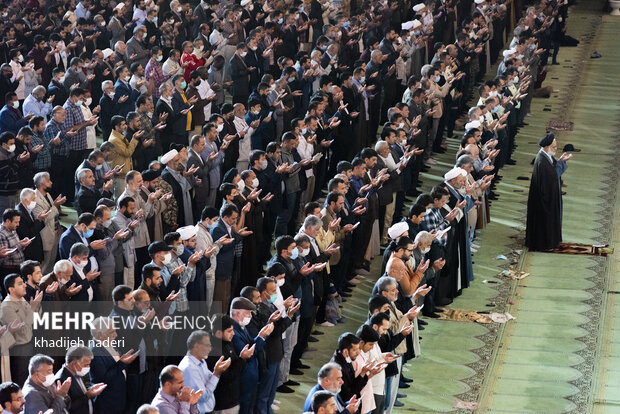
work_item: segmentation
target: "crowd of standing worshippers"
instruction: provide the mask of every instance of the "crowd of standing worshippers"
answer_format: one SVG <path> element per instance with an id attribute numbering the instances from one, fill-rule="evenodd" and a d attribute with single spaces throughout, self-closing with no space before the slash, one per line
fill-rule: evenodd
<path id="1" fill-rule="evenodd" d="M 416 389 L 403 374 L 403 363 L 420 355 L 419 331 L 474 280 L 471 257 L 480 247 L 476 233 L 488 223 L 493 191 L 511 157 L 534 96 L 548 96 L 549 88 L 543 86 L 549 60 L 555 61 L 565 30 L 568 2 L 543 0 L 526 8 L 520 0 L 385 0 L 309 0 L 173 1 L 13 0 L 0 3 L 0 106 L 0 269 L 3 301 L 0 307 L 1 407 L 11 413 L 188 413 L 271 413 L 278 408 L 276 393 L 294 393 L 297 375 L 309 375 L 307 346 L 345 320 L 340 307 L 363 277 L 379 277 L 368 301 L 368 321 L 355 333 L 342 334 L 330 363 L 323 366 L 302 410 L 317 413 L 387 413 L 404 404 L 397 400 L 399 388 Z M 124 346 L 72 346 L 62 355 L 43 355 L 33 342 L 33 314 L 46 304 L 56 308 L 91 301 L 100 307 L 87 335 L 101 342 L 124 337 Z M 421 176 L 456 137 L 457 119 L 467 117 L 455 164 L 429 193 L 420 193 Z M 110 319 L 149 325 L 196 310 L 215 319 L 211 331 L 115 328 Z M 370 273 L 370 263 L 384 245 L 381 275 Z M 174 343 L 185 351 L 177 357 L 166 353 Z M 76 221 L 65 226 L 72 208 L 78 212 Z M 475 106 L 467 107 L 474 94 L 481 96 Z M 498 60 L 498 73 L 487 73 Z M 409 206 L 406 197 L 418 197 Z"/>

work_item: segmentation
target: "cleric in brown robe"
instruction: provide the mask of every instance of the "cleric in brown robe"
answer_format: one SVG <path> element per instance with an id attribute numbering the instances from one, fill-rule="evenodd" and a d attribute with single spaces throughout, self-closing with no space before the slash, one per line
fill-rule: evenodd
<path id="1" fill-rule="evenodd" d="M 554 157 L 557 147 L 557 143 L 553 134 L 549 133 L 539 141 L 540 150 L 535 159 L 529 192 L 527 208 L 526 246 L 532 251 L 546 251 L 555 249 L 562 240 L 562 207 L 561 184 L 560 176 L 564 173 L 567 167 L 566 161 L 571 158 L 571 154 L 563 153 L 557 161 Z"/>

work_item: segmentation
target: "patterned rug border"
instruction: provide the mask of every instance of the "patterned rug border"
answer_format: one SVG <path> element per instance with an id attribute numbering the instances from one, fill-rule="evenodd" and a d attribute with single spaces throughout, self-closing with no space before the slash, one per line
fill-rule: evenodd
<path id="1" fill-rule="evenodd" d="M 605 275 L 606 267 L 600 265 L 607 262 L 605 257 L 592 257 L 593 261 L 592 265 L 587 268 L 595 273 L 589 280 L 595 283 L 587 292 L 591 293 L 592 299 L 583 302 L 590 305 L 590 310 L 582 314 L 588 317 L 589 322 L 579 326 L 589 332 L 581 340 L 588 346 L 576 354 L 583 358 L 583 363 L 573 367 L 583 373 L 580 378 L 569 382 L 581 390 L 577 394 L 565 398 L 575 404 L 575 408 L 572 412 L 581 414 L 587 411 L 591 397 L 590 392 L 595 364 L 596 352 L 596 341 L 598 336 L 599 326 L 598 321 L 602 304 L 601 295 L 605 290 L 605 284 L 601 275 L 601 270 Z M 476 337 L 482 341 L 484 345 L 470 351 L 479 357 L 478 361 L 464 365 L 476 371 L 474 375 L 460 381 L 469 386 L 469 391 L 454 396 L 460 400 L 480 402 L 480 393 L 495 350 L 495 345 L 499 338 L 500 330 L 498 324 L 490 324 L 486 333 Z M 582 37 L 580 54 L 569 82 L 577 86 L 590 50 L 589 46 L 597 36 L 602 16 L 590 16 L 590 29 Z M 504 312 L 508 303 L 513 296 L 514 289 L 520 281 L 516 280 L 504 280 L 492 288 L 497 291 L 497 295 L 491 299 L 496 305 L 494 310 L 498 312 Z M 562 92 L 560 115 L 554 120 L 564 120 L 571 110 L 577 88 L 564 88 Z M 506 247 L 512 251 L 523 248 L 525 237 L 525 231 L 514 229 L 514 233 L 509 236 L 511 241 Z M 597 222 L 600 226 L 596 229 L 602 237 L 608 239 L 610 230 L 609 217 L 599 216 Z M 617 168 L 612 168 L 613 172 L 606 181 L 615 183 L 619 175 Z M 609 191 L 604 199 L 608 203 L 615 198 L 615 191 Z M 522 211 L 521 216 L 517 221 L 525 224 L 526 211 Z M 509 261 L 502 268 L 516 268 Z M 565 131 L 555 130 L 556 137 L 562 136 Z M 472 413 L 468 410 L 457 410 L 456 413 Z M 620 144 L 620 135 L 613 137 Z"/>

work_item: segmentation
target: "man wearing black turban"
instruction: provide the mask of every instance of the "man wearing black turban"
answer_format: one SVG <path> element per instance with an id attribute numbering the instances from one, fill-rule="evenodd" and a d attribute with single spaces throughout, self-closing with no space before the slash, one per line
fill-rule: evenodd
<path id="1" fill-rule="evenodd" d="M 557 161 L 554 157 L 557 147 L 557 143 L 553 134 L 549 133 L 539 141 L 540 150 L 535 159 L 528 198 L 526 237 L 525 245 L 532 251 L 546 251 L 555 249 L 562 240 L 562 219 L 561 176 L 567 167 L 566 161 L 571 158 L 571 154 L 563 153 Z"/>

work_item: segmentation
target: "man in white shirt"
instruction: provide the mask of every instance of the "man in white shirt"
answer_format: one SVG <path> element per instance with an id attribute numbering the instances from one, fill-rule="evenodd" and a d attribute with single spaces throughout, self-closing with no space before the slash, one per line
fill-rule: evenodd
<path id="1" fill-rule="evenodd" d="M 162 66 L 162 71 L 164 75 L 169 77 L 170 81 L 175 75 L 184 75 L 184 67 L 180 65 L 179 61 L 180 59 L 180 52 L 174 49 L 170 51 L 169 57 Z"/>

